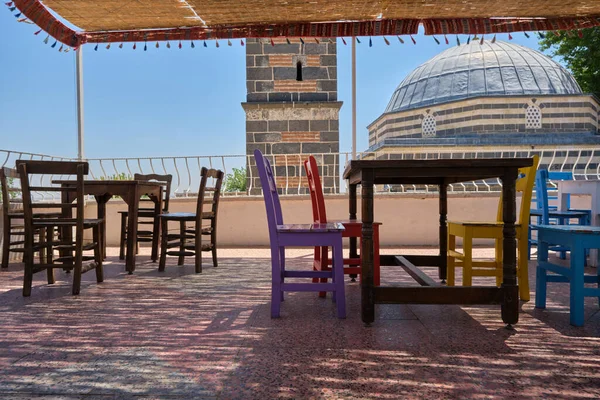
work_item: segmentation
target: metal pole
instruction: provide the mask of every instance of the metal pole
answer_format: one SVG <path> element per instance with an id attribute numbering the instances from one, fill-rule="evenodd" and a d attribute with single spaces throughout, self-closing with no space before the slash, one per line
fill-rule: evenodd
<path id="1" fill-rule="evenodd" d="M 77 103 L 77 110 L 78 132 L 78 160 L 84 160 L 84 111 L 83 88 L 83 56 L 82 47 L 80 46 L 76 51 L 76 81 Z"/>
<path id="2" fill-rule="evenodd" d="M 352 159 L 355 160 L 356 158 L 356 37 L 352 37 Z"/>

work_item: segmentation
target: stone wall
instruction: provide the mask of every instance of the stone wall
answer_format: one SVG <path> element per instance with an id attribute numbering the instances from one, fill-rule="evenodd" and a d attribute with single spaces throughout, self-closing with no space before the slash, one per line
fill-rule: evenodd
<path id="1" fill-rule="evenodd" d="M 334 39 L 323 38 L 316 42 L 302 43 L 297 39 L 272 39 L 248 39 L 246 45 L 247 102 L 242 104 L 246 114 L 246 132 L 247 154 L 251 156 L 256 148 L 268 156 L 274 167 L 277 184 L 281 192 L 289 194 L 307 193 L 307 183 L 302 163 L 311 154 L 316 156 L 326 193 L 339 192 L 339 109 L 343 103 L 337 101 L 337 66 L 336 43 Z M 253 158 L 250 156 L 248 168 L 248 185 L 251 194 L 259 193 L 260 183 Z"/>
<path id="2" fill-rule="evenodd" d="M 598 133 L 598 115 L 600 105 L 592 95 L 574 95 L 556 96 L 511 96 L 483 97 L 457 101 L 393 113 L 385 114 L 369 125 L 369 147 L 387 139 L 394 138 L 418 138 L 426 136 L 438 138 L 451 138 L 461 135 L 477 135 L 514 133 L 519 135 L 531 133 L 535 134 L 546 133 L 553 134 L 587 132 Z M 536 106 L 539 110 L 539 126 L 533 127 L 527 122 L 536 122 L 528 118 L 527 109 Z M 424 135 L 423 122 L 430 115 L 435 121 L 435 134 Z"/>
<path id="3" fill-rule="evenodd" d="M 308 193 L 306 177 L 302 163 L 310 155 L 315 155 L 322 179 L 324 193 L 339 193 L 339 110 L 342 104 L 338 102 L 316 103 L 243 103 L 246 114 L 247 155 L 251 155 L 256 148 L 269 157 L 273 167 L 276 181 L 281 193 L 289 194 Z M 249 157 L 248 174 L 250 194 L 259 194 L 260 183 L 254 159 Z"/>

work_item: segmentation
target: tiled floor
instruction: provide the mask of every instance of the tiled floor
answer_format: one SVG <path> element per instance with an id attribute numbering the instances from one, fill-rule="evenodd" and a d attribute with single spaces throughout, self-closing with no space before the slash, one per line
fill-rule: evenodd
<path id="1" fill-rule="evenodd" d="M 471 306 L 383 305 L 376 308 L 377 321 L 369 328 L 360 322 L 360 294 L 358 283 L 347 282 L 348 319 L 338 321 L 330 298 L 324 300 L 311 293 L 288 294 L 282 308 L 282 318 L 274 320 L 269 315 L 270 263 L 268 250 L 244 249 L 221 251 L 219 267 L 214 269 L 206 256 L 203 274 L 194 274 L 191 262 L 180 268 L 172 261 L 166 272 L 160 274 L 145 252 L 138 258 L 138 268 L 134 275 L 126 275 L 112 248 L 105 266 L 105 283 L 95 284 L 93 271 L 87 274 L 80 296 L 71 296 L 69 277 L 60 271 L 56 285 L 46 285 L 44 272 L 36 275 L 32 297 L 21 298 L 22 266 L 17 264 L 0 272 L 0 399 L 46 398 L 50 399 L 205 398 L 233 399 L 312 398 L 565 398 L 600 399 L 600 314 L 597 299 L 586 298 L 586 324 L 582 329 L 569 326 L 567 285 L 550 284 L 548 310 L 535 310 L 533 301 L 524 304 L 515 331 L 505 330 L 498 306 Z M 383 283 L 411 282 L 399 268 L 387 267 L 382 270 Z M 298 250 L 291 254 L 293 262 L 309 267 L 310 250 Z M 530 268 L 533 293 L 534 269 Z"/>

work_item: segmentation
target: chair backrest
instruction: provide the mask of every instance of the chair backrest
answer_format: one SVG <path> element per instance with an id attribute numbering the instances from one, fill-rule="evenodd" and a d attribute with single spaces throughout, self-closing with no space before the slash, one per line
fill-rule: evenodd
<path id="1" fill-rule="evenodd" d="M 22 190 L 25 228 L 25 246 L 31 245 L 33 241 L 33 219 L 34 209 L 61 209 L 65 215 L 65 219 L 74 222 L 76 229 L 76 245 L 80 248 L 83 244 L 84 198 L 84 177 L 89 171 L 89 166 L 87 162 L 81 162 L 17 160 L 16 165 L 20 177 Z M 32 175 L 70 175 L 76 177 L 76 185 L 69 187 L 56 186 L 52 185 L 44 186 L 41 178 L 39 187 L 32 185 Z M 33 196 L 35 192 L 61 193 L 61 202 L 35 202 Z M 62 195 L 67 193 L 74 198 L 74 202 L 62 202 Z M 72 209 L 75 209 L 75 219 L 73 219 Z"/>
<path id="2" fill-rule="evenodd" d="M 309 156 L 309 158 L 304 162 L 304 166 L 307 176 L 309 190 L 311 197 L 313 216 L 314 223 L 327 223 L 326 210 L 321 181 L 317 163 L 315 158 L 313 156 Z"/>
<path id="3" fill-rule="evenodd" d="M 216 169 L 208 169 L 202 166 L 201 173 L 201 180 L 198 195 L 196 214 L 201 220 L 204 204 L 210 204 L 211 209 L 210 210 L 214 216 L 212 219 L 211 225 L 215 228 L 218 213 L 218 209 L 222 185 L 224 177 L 224 172 Z M 212 177 L 213 186 L 208 186 L 208 181 Z M 206 199 L 208 195 L 209 199 Z"/>
<path id="4" fill-rule="evenodd" d="M 154 181 L 158 182 L 164 187 L 163 194 L 163 212 L 168 212 L 169 208 L 169 202 L 171 189 L 172 179 L 172 175 L 170 174 L 163 175 L 155 174 L 140 174 L 136 173 L 134 176 L 134 180 L 147 182 Z"/>
<path id="5" fill-rule="evenodd" d="M 518 218 L 516 222 L 518 224 L 529 224 L 533 188 L 536 177 L 536 174 L 539 158 L 536 154 L 533 158 L 533 165 L 530 167 L 520 168 L 516 184 L 516 192 L 521 194 L 521 202 L 520 204 Z M 498 208 L 497 221 L 502 222 L 502 197 L 501 195 Z"/>
<path id="6" fill-rule="evenodd" d="M 19 187 L 14 186 L 14 179 L 19 179 L 19 175 L 17 170 L 5 167 L 0 167 L 0 186 L 3 211 L 4 218 L 7 218 L 9 213 L 16 211 L 10 207 L 11 203 L 16 203 L 12 200 L 15 196 L 19 197 L 18 203 L 22 205 L 22 200 L 20 200 L 22 195 Z"/>
<path id="7" fill-rule="evenodd" d="M 269 162 L 257 148 L 254 152 L 254 156 L 259 175 L 265 203 L 268 223 L 270 240 L 272 248 L 277 242 L 277 225 L 284 225 L 279 197 L 271 166 Z"/>
<path id="8" fill-rule="evenodd" d="M 549 223 L 549 203 L 547 183 L 549 175 L 548 170 L 544 169 L 541 169 L 536 172 L 535 188 L 537 208 L 542 213 L 541 220 L 541 224 L 548 225 Z"/>
<path id="9" fill-rule="evenodd" d="M 551 181 L 557 181 L 572 180 L 573 176 L 572 172 L 564 171 L 549 171 L 546 169 L 541 169 L 537 171 L 535 183 L 535 197 L 533 200 L 537 209 L 543 212 L 546 210 L 546 214 L 550 209 L 554 209 L 557 207 L 556 203 L 558 200 L 558 187 Z M 565 208 L 570 209 L 570 196 L 567 195 Z M 542 215 L 542 221 L 544 220 Z"/>

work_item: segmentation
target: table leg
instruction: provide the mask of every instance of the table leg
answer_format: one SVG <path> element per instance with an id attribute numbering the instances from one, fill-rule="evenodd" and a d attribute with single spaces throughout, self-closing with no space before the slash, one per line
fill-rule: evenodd
<path id="1" fill-rule="evenodd" d="M 506 169 L 504 174 L 501 178 L 502 182 L 503 232 L 503 281 L 502 285 L 504 296 L 501 306 L 501 312 L 503 321 L 509 326 L 518 322 L 518 308 L 519 304 L 517 278 L 516 271 L 517 266 L 516 263 L 517 250 L 516 243 L 516 230 L 515 226 L 516 218 L 516 181 L 518 173 L 517 169 Z"/>
<path id="2" fill-rule="evenodd" d="M 132 274 L 135 270 L 136 249 L 137 239 L 138 218 L 139 200 L 139 194 L 137 184 L 130 189 L 128 196 L 128 216 L 129 220 L 127 236 L 126 268 L 129 274 Z"/>
<path id="3" fill-rule="evenodd" d="M 99 196 L 94 196 L 97 203 L 97 218 L 105 222 L 99 226 L 101 231 L 100 234 L 102 242 L 102 259 L 106 259 L 106 204 L 113 195 L 103 195 Z"/>
<path id="4" fill-rule="evenodd" d="M 158 258 L 158 251 L 160 231 L 160 220 L 159 216 L 162 210 L 162 191 L 160 191 L 158 197 L 151 196 L 151 197 L 155 204 L 155 208 L 154 213 L 155 214 L 153 226 L 152 245 L 151 258 L 153 262 L 156 262 Z"/>
<path id="5" fill-rule="evenodd" d="M 352 183 L 349 187 L 349 220 L 355 220 L 357 215 L 357 185 L 352 185 Z M 352 236 L 349 240 L 350 250 L 350 258 L 354 258 L 358 257 L 357 246 L 357 238 L 352 238 Z"/>
<path id="6" fill-rule="evenodd" d="M 357 210 L 357 185 L 349 185 L 349 220 L 356 220 Z M 349 258 L 358 258 L 357 245 L 357 237 L 349 237 Z M 351 279 L 355 279 L 357 275 L 355 274 L 350 274 Z"/>
<path id="7" fill-rule="evenodd" d="M 438 268 L 439 278 L 444 284 L 447 276 L 447 252 L 448 246 L 447 239 L 448 241 L 447 224 L 447 186 L 443 181 L 439 186 L 439 242 L 440 250 L 439 254 L 440 258 Z"/>
<path id="8" fill-rule="evenodd" d="M 374 283 L 373 268 L 374 256 L 373 229 L 374 204 L 373 193 L 374 180 L 373 171 L 367 169 L 362 171 L 361 194 L 362 216 L 362 222 L 361 271 L 362 275 L 361 288 L 361 309 L 362 321 L 366 324 L 374 323 L 374 313 L 375 309 L 374 300 Z"/>
<path id="9" fill-rule="evenodd" d="M 61 229 L 59 228 L 60 237 L 59 241 L 69 243 L 73 243 L 72 231 L 72 227 L 64 227 Z M 73 202 L 75 198 L 72 192 L 64 191 L 61 194 L 61 202 L 64 204 L 69 204 Z M 61 212 L 63 218 L 72 218 L 73 216 L 72 207 L 62 207 Z M 60 250 L 59 253 L 60 257 L 74 256 L 72 250 Z M 70 273 L 70 270 L 65 271 Z"/>

